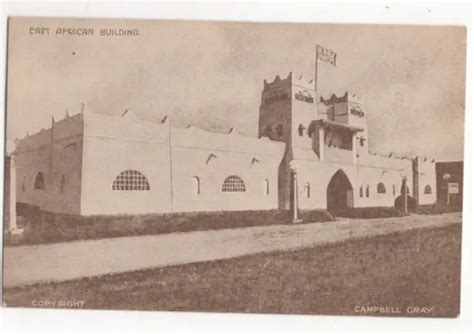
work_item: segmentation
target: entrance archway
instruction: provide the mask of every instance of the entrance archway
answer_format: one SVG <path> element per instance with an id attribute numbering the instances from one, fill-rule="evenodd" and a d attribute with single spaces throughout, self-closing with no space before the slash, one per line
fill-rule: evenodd
<path id="1" fill-rule="evenodd" d="M 338 170 L 333 176 L 330 181 L 327 188 L 327 210 L 338 210 L 353 207 L 353 189 L 349 179 L 343 170 Z"/>

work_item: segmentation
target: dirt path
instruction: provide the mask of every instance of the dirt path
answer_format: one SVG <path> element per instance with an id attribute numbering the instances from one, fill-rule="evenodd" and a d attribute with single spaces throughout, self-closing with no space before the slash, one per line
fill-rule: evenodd
<path id="1" fill-rule="evenodd" d="M 442 226 L 461 222 L 461 213 L 432 216 L 414 215 L 402 218 L 390 218 L 365 220 L 359 219 L 340 219 L 334 222 L 297 225 L 283 225 L 252 227 L 211 231 L 203 231 L 93 240 L 32 246 L 5 247 L 4 252 L 4 288 L 47 281 L 59 281 L 85 277 L 179 264 L 229 258 L 255 253 L 309 247 L 325 243 L 331 243 L 349 239 L 390 233 L 426 227 Z"/>

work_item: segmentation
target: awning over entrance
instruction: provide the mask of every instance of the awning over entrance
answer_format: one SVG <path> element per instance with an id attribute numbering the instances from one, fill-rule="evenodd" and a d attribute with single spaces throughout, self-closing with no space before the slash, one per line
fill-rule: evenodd
<path id="1" fill-rule="evenodd" d="M 363 131 L 363 128 L 346 124 L 330 121 L 323 119 L 319 119 L 321 120 L 315 120 L 311 122 L 308 128 L 308 133 L 311 137 L 312 132 L 321 127 L 327 129 L 341 130 L 351 132 L 359 132 Z"/>

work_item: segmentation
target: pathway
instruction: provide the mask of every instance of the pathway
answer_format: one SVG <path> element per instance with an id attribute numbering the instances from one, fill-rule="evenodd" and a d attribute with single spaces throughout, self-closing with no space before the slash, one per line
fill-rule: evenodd
<path id="1" fill-rule="evenodd" d="M 4 287 L 10 287 L 48 281 L 58 281 L 164 266 L 229 258 L 262 252 L 294 249 L 341 241 L 354 238 L 386 234 L 394 232 L 433 226 L 442 226 L 461 222 L 461 213 L 431 216 L 413 215 L 401 218 L 365 219 L 339 219 L 334 222 L 293 225 L 282 225 L 251 227 L 232 229 L 113 238 L 108 239 L 77 241 L 44 245 L 4 247 Z"/>

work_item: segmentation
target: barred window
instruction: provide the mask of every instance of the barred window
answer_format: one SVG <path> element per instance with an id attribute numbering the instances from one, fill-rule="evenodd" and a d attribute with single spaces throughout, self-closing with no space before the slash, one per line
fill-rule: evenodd
<path id="1" fill-rule="evenodd" d="M 40 172 L 36 175 L 34 185 L 34 189 L 39 189 L 43 190 L 45 189 L 44 174 L 41 172 Z"/>
<path id="2" fill-rule="evenodd" d="M 424 194 L 431 194 L 432 192 L 431 186 L 430 185 L 426 185 L 424 189 Z"/>
<path id="3" fill-rule="evenodd" d="M 119 191 L 149 191 L 150 187 L 149 183 L 147 179 L 141 172 L 134 170 L 126 170 L 122 172 L 116 177 L 113 183 L 112 189 Z"/>
<path id="4" fill-rule="evenodd" d="M 386 189 L 384 184 L 382 183 L 378 183 L 377 188 L 377 193 L 386 193 Z"/>
<path id="5" fill-rule="evenodd" d="M 242 179 L 238 176 L 234 175 L 230 175 L 232 176 L 227 177 L 222 185 L 222 192 L 244 192 L 246 191 L 245 184 Z"/>

